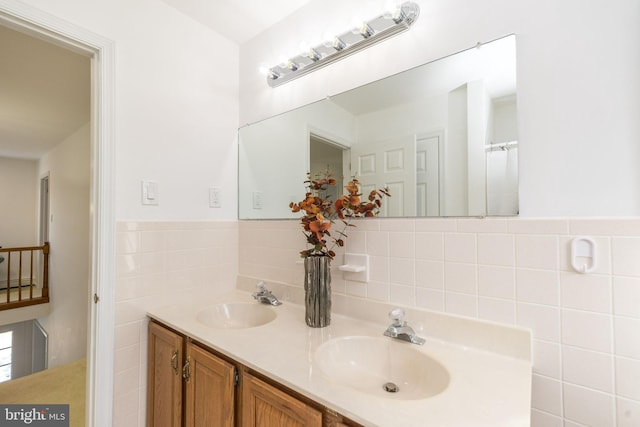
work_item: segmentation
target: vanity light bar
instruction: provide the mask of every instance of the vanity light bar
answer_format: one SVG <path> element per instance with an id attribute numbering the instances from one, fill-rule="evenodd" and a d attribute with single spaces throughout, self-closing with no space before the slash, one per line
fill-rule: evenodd
<path id="1" fill-rule="evenodd" d="M 363 23 L 356 28 L 342 33 L 323 43 L 295 56 L 280 64 L 265 70 L 269 86 L 275 87 L 302 76 L 357 52 L 406 30 L 417 20 L 420 10 L 418 4 L 411 2 L 404 2 L 393 10 Z"/>

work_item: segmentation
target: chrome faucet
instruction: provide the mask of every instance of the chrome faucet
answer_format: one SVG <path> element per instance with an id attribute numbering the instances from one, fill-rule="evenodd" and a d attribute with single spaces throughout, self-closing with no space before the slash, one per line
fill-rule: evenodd
<path id="1" fill-rule="evenodd" d="M 282 304 L 266 287 L 264 281 L 259 281 L 256 286 L 257 290 L 256 292 L 252 293 L 252 297 L 261 303 L 265 304 L 269 304 L 273 306 L 277 306 Z"/>
<path id="2" fill-rule="evenodd" d="M 407 323 L 404 319 L 405 313 L 401 308 L 394 308 L 389 313 L 389 317 L 393 322 L 384 333 L 385 336 L 409 342 L 415 344 L 422 345 L 425 343 L 425 339 L 417 336 L 415 332 Z"/>

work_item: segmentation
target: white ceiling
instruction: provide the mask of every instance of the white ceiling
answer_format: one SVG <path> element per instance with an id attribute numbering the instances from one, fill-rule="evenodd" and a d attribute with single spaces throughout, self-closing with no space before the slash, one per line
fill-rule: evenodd
<path id="1" fill-rule="evenodd" d="M 207 26 L 240 45 L 249 40 L 310 2 L 312 0 L 161 0 L 199 22 Z"/>
<path id="2" fill-rule="evenodd" d="M 0 157 L 38 159 L 90 120 L 90 59 L 83 56 L 42 40 L 0 25 L 0 110 Z M 239 45 L 247 41 L 308 3 L 312 0 L 162 0 L 182 13 L 211 28 Z"/>
<path id="3" fill-rule="evenodd" d="M 0 108 L 0 156 L 33 159 L 39 158 L 90 120 L 90 60 L 86 57 L 6 27 L 0 26 Z"/>

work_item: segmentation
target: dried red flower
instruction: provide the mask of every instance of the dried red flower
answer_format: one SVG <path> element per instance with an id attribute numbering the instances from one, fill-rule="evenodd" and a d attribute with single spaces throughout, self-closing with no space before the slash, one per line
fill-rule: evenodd
<path id="1" fill-rule="evenodd" d="M 377 215 L 382 205 L 382 196 L 391 197 L 388 188 L 373 190 L 369 194 L 366 202 L 361 201 L 360 184 L 356 178 L 352 178 L 344 188 L 348 193 L 332 203 L 326 190 L 331 186 L 336 185 L 336 181 L 331 173 L 327 170 L 326 175 L 314 180 L 309 173 L 308 178 L 304 183 L 307 188 L 304 200 L 297 203 L 293 202 L 288 205 L 294 213 L 304 211 L 301 221 L 306 241 L 312 248 L 300 251 L 301 257 L 305 258 L 311 256 L 327 256 L 332 260 L 336 253 L 331 249 L 336 246 L 344 246 L 344 238 L 348 236 L 343 232 L 350 225 L 349 219 L 357 217 L 373 217 Z M 341 237 L 332 237 L 329 231 L 337 216 L 344 224 L 343 231 L 336 231 Z M 327 248 L 327 237 L 334 242 L 331 248 Z"/>

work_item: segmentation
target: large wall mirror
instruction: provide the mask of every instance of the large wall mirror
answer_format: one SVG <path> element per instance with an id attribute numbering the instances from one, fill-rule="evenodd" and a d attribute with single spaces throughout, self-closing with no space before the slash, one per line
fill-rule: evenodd
<path id="1" fill-rule="evenodd" d="M 396 217 L 518 215 L 518 145 L 515 36 L 511 35 L 467 50 L 241 128 L 239 132 L 239 219 L 273 219 L 298 218 L 288 208 L 289 202 L 300 200 L 304 194 L 304 181 L 308 172 L 315 174 L 330 169 L 340 184 L 355 175 L 361 182 L 365 194 L 369 187 L 389 187 L 392 197 L 385 202 L 381 216 Z"/>

